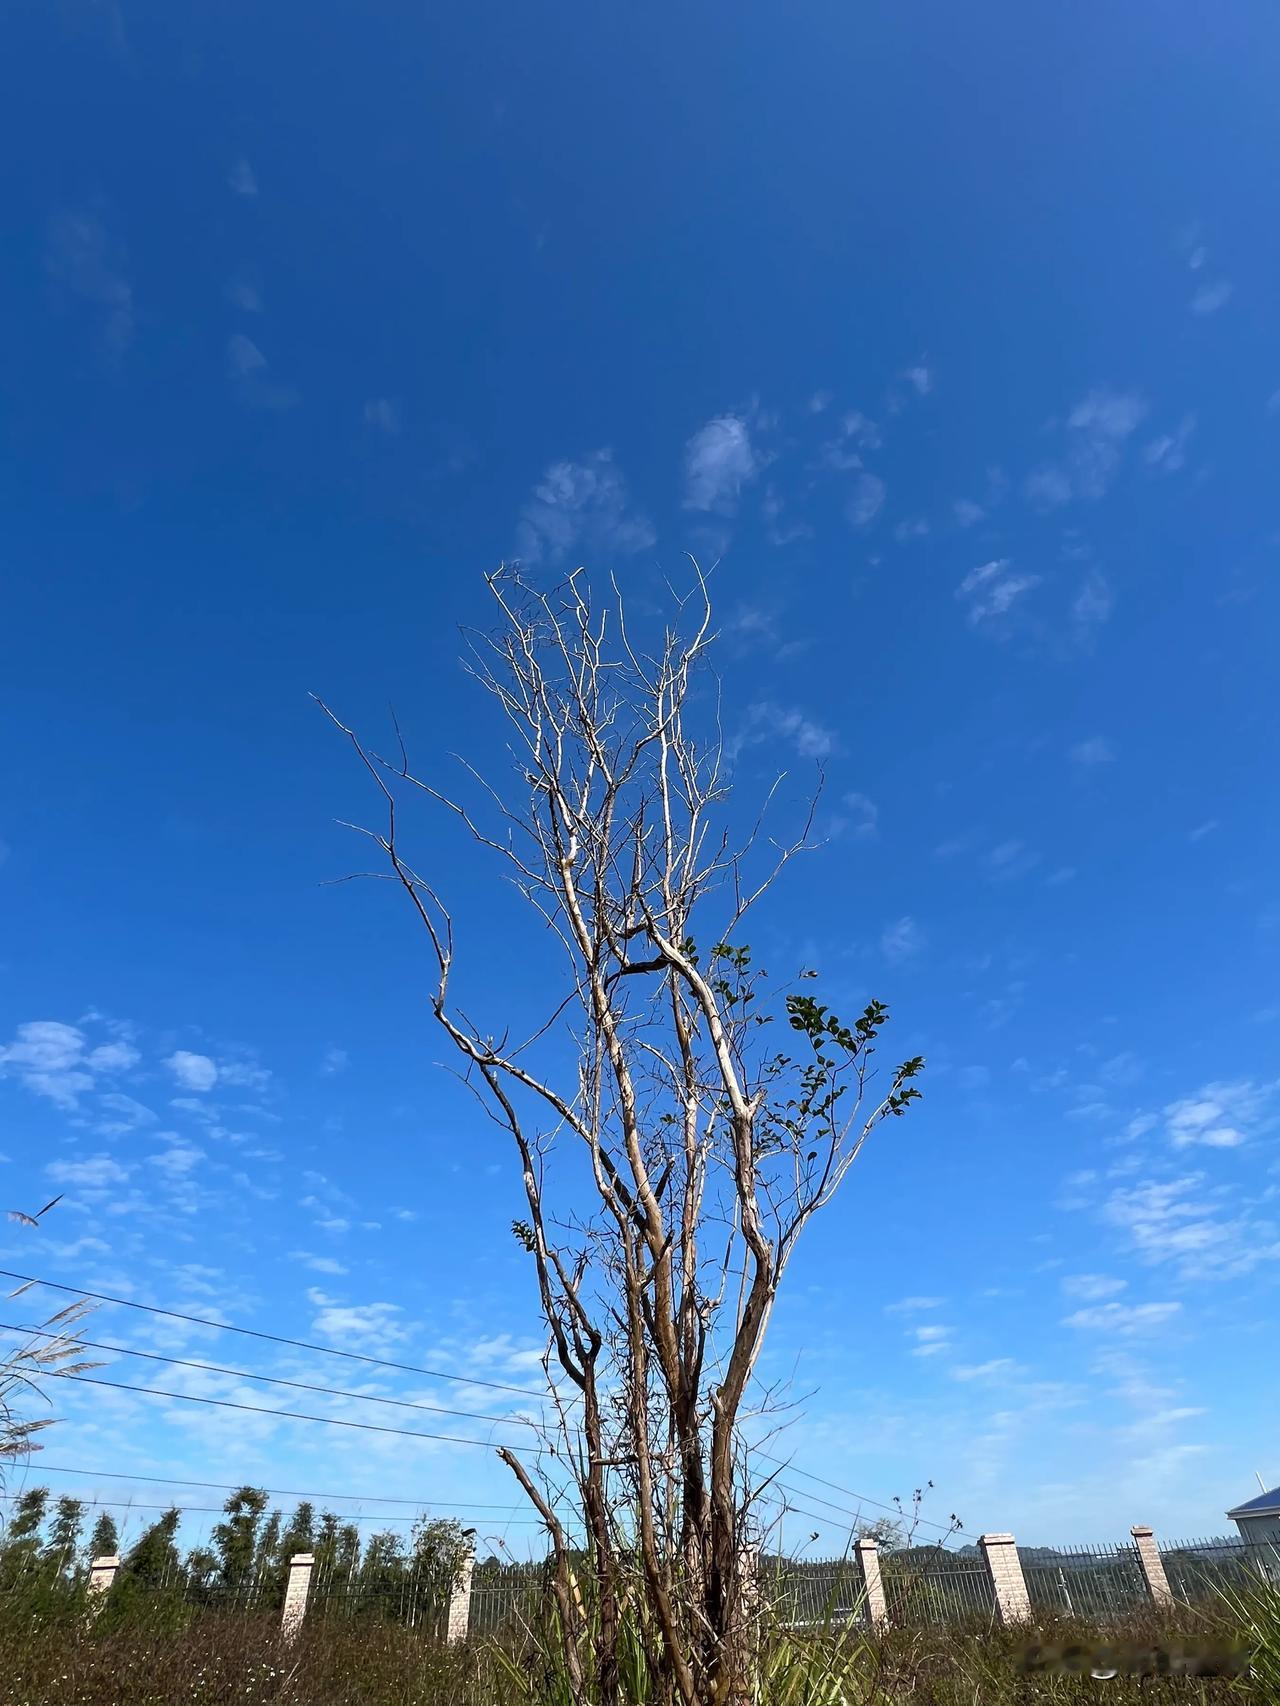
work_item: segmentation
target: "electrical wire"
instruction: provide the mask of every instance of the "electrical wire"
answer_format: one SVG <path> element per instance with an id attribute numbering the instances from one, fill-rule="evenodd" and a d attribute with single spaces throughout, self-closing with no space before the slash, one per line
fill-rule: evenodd
<path id="1" fill-rule="evenodd" d="M 545 1393 L 529 1388 L 518 1387 L 400 1363 L 237 1325 L 196 1316 L 7 1270 L 0 1269 L 0 1277 L 41 1286 L 71 1295 L 83 1297 L 201 1326 L 231 1332 L 269 1342 L 408 1373 L 530 1397 L 545 1398 Z M 756 1448 L 750 1448 L 757 1457 L 815 1484 L 840 1493 L 860 1504 L 885 1511 L 900 1519 L 905 1515 L 900 1506 L 875 1499 L 802 1468 L 787 1459 L 779 1458 Z M 491 1442 L 459 1439 L 454 1436 L 435 1435 L 342 1421 L 336 1418 L 304 1416 L 285 1411 L 261 1410 L 254 1406 L 236 1405 L 227 1400 L 206 1399 L 208 1403 L 294 1419 L 312 1420 L 393 1433 L 404 1433 L 408 1436 L 452 1440 L 456 1443 L 490 1446 Z M 914 1524 L 947 1533 L 967 1533 L 961 1525 L 940 1523 L 917 1515 Z M 124 1386 L 121 1382 L 119 1389 L 169 1396 L 190 1401 L 200 1401 L 187 1394 L 160 1394 L 157 1389 Z M 472 1413 L 475 1419 L 494 1421 L 499 1419 Z M 813 1495 L 806 1495 L 816 1503 L 829 1503 Z M 532 1455 L 555 1455 L 542 1450 Z M 109 1386 L 114 1383 L 100 1381 L 95 1383 Z M 269 1377 L 247 1376 L 264 1380 Z"/>
<path id="2" fill-rule="evenodd" d="M 537 1424 L 524 1417 L 497 1417 L 485 1413 L 449 1408 L 389 1397 L 364 1394 L 217 1365 L 198 1360 L 186 1359 L 124 1346 L 92 1341 L 74 1334 L 75 1345 L 141 1359 L 325 1395 L 505 1425 L 536 1428 Z M 32 1325 L 18 1325 L 0 1322 L 0 1330 L 58 1340 L 67 1336 L 45 1328 Z"/>
<path id="3" fill-rule="evenodd" d="M 260 1489 L 277 1498 L 295 1498 L 317 1501 L 341 1500 L 354 1502 L 410 1505 L 414 1507 L 453 1508 L 471 1511 L 491 1510 L 499 1512 L 518 1511 L 523 1506 L 493 1503 L 450 1501 L 381 1495 L 321 1493 L 267 1486 Z M 79 1476 L 91 1480 L 113 1479 L 180 1487 L 195 1487 L 207 1490 L 239 1492 L 246 1483 L 228 1484 L 127 1472 L 80 1469 L 43 1463 L 39 1464 L 39 1474 L 63 1474 Z"/>
<path id="4" fill-rule="evenodd" d="M 91 1384 L 103 1388 L 215 1407 L 282 1419 L 299 1420 L 352 1429 L 496 1450 L 498 1446 L 492 1441 L 419 1430 L 404 1429 L 348 1419 L 253 1406 L 230 1400 L 104 1380 L 90 1375 L 49 1370 L 46 1378 Z M 530 1450 L 527 1455 L 538 1457 L 557 1454 L 550 1448 L 541 1447 Z"/>
<path id="5" fill-rule="evenodd" d="M 184 1313 L 7 1270 L 0 1269 L 0 1278 L 14 1279 L 65 1293 L 165 1317 L 204 1327 L 233 1332 L 248 1337 L 407 1373 L 529 1397 L 545 1398 L 543 1391 L 401 1363 L 311 1342 Z"/>

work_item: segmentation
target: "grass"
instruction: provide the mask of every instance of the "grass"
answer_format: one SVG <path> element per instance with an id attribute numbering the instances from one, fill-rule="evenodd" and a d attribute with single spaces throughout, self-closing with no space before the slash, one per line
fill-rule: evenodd
<path id="1" fill-rule="evenodd" d="M 4 1706 L 567 1706 L 562 1674 L 549 1641 L 530 1632 L 520 1644 L 493 1638 L 449 1650 L 423 1633 L 392 1622 L 313 1619 L 291 1647 L 281 1640 L 277 1615 L 195 1608 L 163 1594 L 108 1608 L 91 1621 L 77 1597 L 25 1605 L 19 1595 L 0 1598 L 0 1676 Z M 833 1626 L 763 1632 L 758 1706 L 1052 1706 L 1092 1700 L 1126 1706 L 1248 1701 L 1280 1706 L 1280 1595 L 1260 1587 L 1164 1618 L 1138 1617 L 1105 1632 L 1106 1639 L 1168 1649 L 1244 1637 L 1258 1654 L 1249 1679 L 1176 1676 L 1097 1681 L 1085 1675 L 1025 1674 L 1020 1660 L 1034 1638 L 1061 1648 L 1104 1638 L 1096 1625 L 1065 1621 L 1042 1623 L 1033 1635 L 978 1627 L 874 1632 Z M 625 1706 L 647 1706 L 651 1695 L 643 1658 L 637 1652 L 622 1667 Z"/>

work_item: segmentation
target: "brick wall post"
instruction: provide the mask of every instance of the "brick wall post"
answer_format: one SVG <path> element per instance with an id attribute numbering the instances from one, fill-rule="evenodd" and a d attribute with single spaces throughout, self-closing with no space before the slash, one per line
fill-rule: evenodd
<path id="1" fill-rule="evenodd" d="M 121 1563 L 120 1557 L 116 1555 L 96 1557 L 91 1562 L 88 1584 L 89 1608 L 91 1616 L 100 1609 L 106 1595 L 113 1583 Z"/>
<path id="2" fill-rule="evenodd" d="M 1156 1607 L 1167 1607 L 1173 1603 L 1173 1597 L 1158 1546 L 1151 1527 L 1144 1525 L 1134 1525 L 1131 1529 L 1139 1564 L 1150 1600 Z"/>
<path id="3" fill-rule="evenodd" d="M 1000 1622 L 1006 1626 L 1030 1622 L 1031 1611 L 1028 1593 L 1014 1536 L 1010 1533 L 991 1533 L 980 1535 L 978 1542 L 992 1586 Z"/>
<path id="4" fill-rule="evenodd" d="M 888 1621 L 887 1605 L 881 1576 L 877 1542 L 872 1538 L 860 1538 L 855 1543 L 854 1552 L 863 1591 L 866 1621 L 873 1626 L 881 1626 Z"/>
<path id="5" fill-rule="evenodd" d="M 314 1563 L 314 1555 L 310 1553 L 297 1553 L 290 1558 L 281 1623 L 282 1634 L 287 1641 L 295 1639 L 305 1618 Z"/>
<path id="6" fill-rule="evenodd" d="M 451 1645 L 465 1641 L 468 1633 L 471 1592 L 474 1563 L 474 1542 L 470 1542 L 462 1559 L 448 1605 L 445 1636 L 447 1643 Z"/>

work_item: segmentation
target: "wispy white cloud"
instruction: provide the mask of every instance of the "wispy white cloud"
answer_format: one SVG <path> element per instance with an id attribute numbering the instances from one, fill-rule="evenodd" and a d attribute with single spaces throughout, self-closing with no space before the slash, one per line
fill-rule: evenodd
<path id="1" fill-rule="evenodd" d="M 1230 1213 L 1226 1188 L 1211 1186 L 1202 1172 L 1165 1180 L 1146 1179 L 1135 1185 L 1115 1189 L 1102 1206 L 1103 1220 L 1125 1233 L 1138 1257 L 1150 1265 L 1171 1264 L 1186 1278 L 1221 1280 L 1247 1273 L 1261 1263 L 1280 1259 L 1280 1238 L 1273 1223 L 1247 1213 Z"/>
<path id="2" fill-rule="evenodd" d="M 1185 466 L 1187 458 L 1187 448 L 1196 423 L 1195 414 L 1186 414 L 1173 432 L 1159 435 L 1146 444 L 1143 450 L 1143 458 L 1147 466 L 1160 473 L 1169 474 L 1179 471 Z"/>
<path id="3" fill-rule="evenodd" d="M 1235 1148 L 1274 1126 L 1275 1086 L 1244 1081 L 1235 1083 L 1211 1082 L 1192 1095 L 1168 1104 L 1164 1110 L 1166 1134 L 1175 1150 L 1195 1146 L 1213 1148 Z"/>
<path id="4" fill-rule="evenodd" d="M 1083 1308 L 1066 1317 L 1063 1324 L 1078 1329 L 1120 1334 L 1128 1336 L 1157 1330 L 1165 1326 L 1181 1312 L 1181 1303 L 1174 1301 L 1127 1305 L 1112 1301 Z"/>
<path id="5" fill-rule="evenodd" d="M 742 729 L 729 744 L 730 757 L 735 757 L 748 747 L 770 740 L 786 742 L 802 757 L 821 760 L 831 755 L 836 750 L 836 740 L 833 732 L 796 707 L 780 705 L 771 701 L 760 701 L 750 707 Z"/>
<path id="6" fill-rule="evenodd" d="M 101 1191 L 113 1185 L 126 1183 L 132 1170 L 110 1156 L 100 1154 L 78 1160 L 56 1161 L 48 1164 L 45 1169 L 46 1176 L 54 1183 L 86 1191 Z"/>
<path id="7" fill-rule="evenodd" d="M 0 1076 L 15 1076 L 28 1090 L 51 1101 L 67 1112 L 76 1109 L 81 1096 L 93 1089 L 99 1078 L 127 1072 L 138 1064 L 139 1054 L 131 1044 L 117 1040 L 91 1049 L 84 1029 L 58 1021 L 27 1021 L 17 1026 L 12 1042 L 0 1046 Z"/>
<path id="8" fill-rule="evenodd" d="M 983 506 L 966 497 L 955 501 L 952 506 L 952 515 L 957 524 L 963 528 L 971 527 L 985 519 L 986 511 Z"/>
<path id="9" fill-rule="evenodd" d="M 878 832 L 879 810 L 875 803 L 865 794 L 851 790 L 842 797 L 842 815 L 847 832 L 856 839 L 868 840 L 874 838 Z"/>
<path id="10" fill-rule="evenodd" d="M 321 1063 L 321 1071 L 324 1075 L 331 1076 L 346 1070 L 349 1064 L 349 1056 L 348 1051 L 342 1048 L 332 1046 L 326 1050 Z"/>
<path id="11" fill-rule="evenodd" d="M 364 406 L 363 415 L 365 423 L 391 436 L 397 435 L 401 429 L 401 411 L 397 400 L 385 397 L 379 397 L 367 401 Z"/>
<path id="12" fill-rule="evenodd" d="M 233 164 L 228 174 L 228 186 L 233 193 L 246 197 L 255 197 L 258 193 L 258 186 L 256 176 L 250 162 L 242 157 Z"/>
<path id="13" fill-rule="evenodd" d="M 1053 509 L 1075 498 L 1099 500 L 1109 488 L 1121 464 L 1127 442 L 1147 415 L 1147 403 L 1136 393 L 1098 387 L 1071 410 L 1065 424 L 1063 454 L 1059 460 L 1042 464 L 1027 477 L 1024 488 L 1027 497 L 1036 507 Z"/>
<path id="14" fill-rule="evenodd" d="M 264 306 L 261 286 L 256 276 L 250 269 L 241 268 L 228 281 L 226 288 L 226 297 L 232 306 L 245 313 L 263 313 Z"/>
<path id="15" fill-rule="evenodd" d="M 918 1357 L 926 1357 L 947 1353 L 951 1348 L 949 1342 L 952 1330 L 949 1326 L 937 1324 L 927 1324 L 913 1327 L 909 1331 L 909 1336 L 915 1340 L 911 1354 Z"/>
<path id="16" fill-rule="evenodd" d="M 245 403 L 251 407 L 278 410 L 290 409 L 298 404 L 299 394 L 294 387 L 274 381 L 268 377 L 269 363 L 258 345 L 244 333 L 234 332 L 227 339 L 228 373 L 235 388 Z"/>
<path id="17" fill-rule="evenodd" d="M 312 1271 L 330 1276 L 341 1276 L 348 1273 L 348 1268 L 335 1258 L 296 1250 L 290 1253 L 290 1259 L 298 1262 Z"/>
<path id="18" fill-rule="evenodd" d="M 1109 738 L 1099 735 L 1075 743 L 1070 749 L 1069 755 L 1073 764 L 1085 770 L 1091 769 L 1114 762 L 1117 757 L 1116 745 Z"/>
<path id="19" fill-rule="evenodd" d="M 928 537 L 931 532 L 931 525 L 927 519 L 919 517 L 905 519 L 896 524 L 893 530 L 893 537 L 900 543 L 908 543 Z"/>
<path id="20" fill-rule="evenodd" d="M 1127 1288 L 1126 1280 L 1102 1274 L 1087 1273 L 1064 1276 L 1061 1282 L 1062 1291 L 1068 1296 L 1087 1302 L 1096 1302 L 1114 1297 Z"/>
<path id="21" fill-rule="evenodd" d="M 208 1056 L 185 1050 L 178 1050 L 165 1061 L 175 1080 L 182 1088 L 200 1093 L 212 1090 L 218 1082 L 219 1072 L 216 1063 Z"/>
<path id="22" fill-rule="evenodd" d="M 1006 1357 L 999 1357 L 977 1364 L 953 1366 L 950 1371 L 952 1378 L 963 1382 L 984 1381 L 1010 1376 L 1020 1371 L 1014 1359 Z"/>
<path id="23" fill-rule="evenodd" d="M 996 881 L 1012 880 L 1027 874 L 1041 862 L 1041 855 L 1018 838 L 1012 838 L 996 845 L 983 855 L 982 862 L 989 877 Z"/>
<path id="24" fill-rule="evenodd" d="M 735 514 L 742 489 L 757 477 L 766 463 L 753 444 L 749 421 L 744 414 L 727 413 L 707 421 L 690 439 L 685 448 L 685 508 L 727 515 Z"/>
<path id="25" fill-rule="evenodd" d="M 1038 576 L 1014 573 L 1010 559 L 997 559 L 975 567 L 963 578 L 956 591 L 956 596 L 965 606 L 969 623 L 973 626 L 994 625 L 1008 617 L 1019 600 L 1038 583 Z"/>
<path id="26" fill-rule="evenodd" d="M 942 1306 L 946 1300 L 940 1297 L 924 1295 L 909 1295 L 885 1306 L 885 1314 L 907 1314 L 935 1309 Z"/>
<path id="27" fill-rule="evenodd" d="M 925 396 L 931 392 L 934 382 L 932 372 L 923 362 L 919 362 L 906 369 L 903 376 L 906 381 L 919 396 Z"/>
<path id="28" fill-rule="evenodd" d="M 845 506 L 845 513 L 850 524 L 856 528 L 862 528 L 870 524 L 882 508 L 887 490 L 884 481 L 876 475 L 863 471 L 857 478 Z"/>
<path id="29" fill-rule="evenodd" d="M 194 1170 L 205 1157 L 205 1152 L 195 1145 L 183 1142 L 176 1142 L 149 1158 L 149 1164 L 171 1179 L 183 1178 Z"/>
<path id="30" fill-rule="evenodd" d="M 228 340 L 227 351 L 229 367 L 234 378 L 243 379 L 266 368 L 266 359 L 259 348 L 247 335 L 238 332 L 231 334 Z"/>
<path id="31" fill-rule="evenodd" d="M 912 916 L 905 915 L 885 927 L 880 938 L 881 952 L 891 964 L 899 964 L 916 956 L 923 948 L 925 940 L 923 930 Z"/>
<path id="32" fill-rule="evenodd" d="M 1072 604 L 1072 620 L 1078 638 L 1085 642 L 1110 619 L 1114 606 L 1114 596 L 1111 586 L 1099 570 L 1090 570 L 1081 583 Z"/>
<path id="33" fill-rule="evenodd" d="M 101 213 L 89 208 L 62 210 L 49 219 L 46 236 L 45 268 L 55 283 L 99 311 L 99 336 L 105 355 L 114 360 L 122 356 L 134 339 L 135 325 L 133 289 L 128 277 L 122 244 L 109 233 Z"/>
<path id="34" fill-rule="evenodd" d="M 315 1288 L 307 1291 L 307 1299 L 317 1311 L 310 1328 L 316 1337 L 328 1342 L 374 1354 L 402 1345 L 411 1337 L 412 1327 L 402 1319 L 403 1313 L 399 1305 L 385 1301 L 354 1305 L 343 1304 Z"/>
<path id="35" fill-rule="evenodd" d="M 843 415 L 834 436 L 823 445 L 820 455 L 822 466 L 840 472 L 855 470 L 863 466 L 862 452 L 879 448 L 882 442 L 881 432 L 877 423 L 858 411 L 849 411 Z"/>
<path id="36" fill-rule="evenodd" d="M 549 466 L 522 510 L 517 532 L 520 555 L 528 562 L 561 562 L 572 553 L 633 554 L 653 546 L 657 535 L 647 516 L 632 508 L 627 483 L 608 449 L 600 449 L 576 462 L 567 460 Z"/>
<path id="37" fill-rule="evenodd" d="M 1203 316 L 1214 314 L 1224 307 L 1234 293 L 1234 287 L 1230 281 L 1224 278 L 1218 278 L 1207 282 L 1195 291 L 1189 305 L 1192 313 Z"/>

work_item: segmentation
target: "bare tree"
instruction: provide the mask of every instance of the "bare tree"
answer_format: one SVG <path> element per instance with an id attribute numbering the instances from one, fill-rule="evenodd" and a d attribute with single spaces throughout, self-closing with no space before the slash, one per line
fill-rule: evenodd
<path id="1" fill-rule="evenodd" d="M 546 1362 L 554 1426 L 541 1453 L 500 1452 L 548 1528 L 566 1675 L 574 1701 L 614 1706 L 625 1639 L 642 1641 L 658 1700 L 716 1706 L 744 1699 L 750 1685 L 753 1597 L 745 1556 L 756 1526 L 756 1482 L 743 1429 L 749 1393 L 782 1277 L 806 1225 L 835 1195 L 874 1126 L 909 1107 L 921 1058 L 894 1067 L 875 1096 L 868 1094 L 885 1008 L 876 1001 L 848 1025 L 796 984 L 772 997 L 742 935 L 749 915 L 807 840 L 813 815 L 793 842 L 767 841 L 759 820 L 735 841 L 727 808 L 730 776 L 712 695 L 697 696 L 713 635 L 706 583 L 694 564 L 694 589 L 652 649 L 634 638 L 617 591 L 596 610 L 582 570 L 547 592 L 510 567 L 488 577 L 497 631 L 473 643 L 471 670 L 505 713 L 516 761 L 516 789 L 495 788 L 464 764 L 482 806 L 451 797 L 412 770 L 401 739 L 395 758 L 380 757 L 334 716 L 380 790 L 386 818 L 371 834 L 408 901 L 431 949 L 433 1014 L 460 1055 L 462 1072 L 515 1145 L 528 1212 L 512 1229 L 530 1255 L 549 1336 Z M 455 932 L 448 910 L 403 847 L 399 813 L 416 790 L 448 809 L 499 862 L 563 948 L 566 972 L 538 1031 L 521 1043 L 466 1016 L 454 996 Z M 565 1145 L 586 1161 L 576 1179 Z"/>

